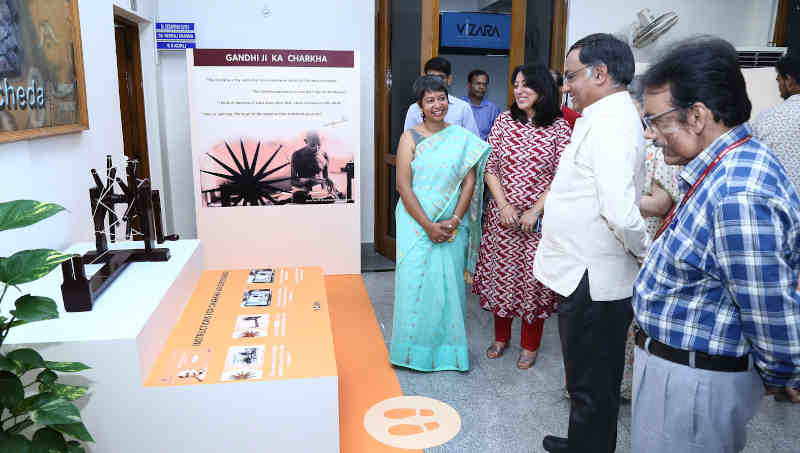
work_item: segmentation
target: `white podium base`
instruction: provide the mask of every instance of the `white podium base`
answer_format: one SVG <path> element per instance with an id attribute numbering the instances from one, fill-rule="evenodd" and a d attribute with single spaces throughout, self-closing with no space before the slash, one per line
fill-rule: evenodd
<path id="1" fill-rule="evenodd" d="M 22 347 L 33 347 L 48 361 L 83 361 L 93 368 L 77 375 L 61 374 L 60 383 L 90 386 L 90 394 L 77 402 L 84 422 L 96 442 L 86 444 L 87 451 L 95 453 L 190 452 L 339 452 L 338 407 L 338 381 L 336 377 L 169 387 L 144 387 L 143 383 L 166 340 L 189 299 L 203 270 L 203 257 L 199 241 L 184 240 L 167 244 L 173 257 L 166 263 L 132 263 L 96 302 L 93 311 L 81 313 L 65 313 L 60 292 L 61 272 L 56 270 L 43 279 L 22 287 L 24 292 L 54 298 L 61 311 L 59 319 L 30 324 L 14 329 L 8 339 L 4 352 Z M 91 249 L 92 243 L 73 246 L 68 252 L 81 253 Z"/>

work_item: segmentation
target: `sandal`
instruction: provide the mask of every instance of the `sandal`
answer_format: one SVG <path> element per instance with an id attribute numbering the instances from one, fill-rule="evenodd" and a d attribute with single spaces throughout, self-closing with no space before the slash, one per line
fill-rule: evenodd
<path id="1" fill-rule="evenodd" d="M 520 354 L 517 364 L 517 368 L 522 370 L 526 370 L 530 368 L 535 364 L 537 357 L 537 351 L 529 351 L 523 348 Z"/>
<path id="2" fill-rule="evenodd" d="M 490 359 L 495 359 L 501 357 L 507 347 L 508 343 L 494 342 L 487 350 L 487 357 Z"/>

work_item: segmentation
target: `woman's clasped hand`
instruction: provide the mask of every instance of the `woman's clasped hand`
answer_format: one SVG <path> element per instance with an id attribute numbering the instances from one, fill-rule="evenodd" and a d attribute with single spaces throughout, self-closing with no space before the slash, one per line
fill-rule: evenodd
<path id="1" fill-rule="evenodd" d="M 508 202 L 506 205 L 498 209 L 501 223 L 504 226 L 510 228 L 515 228 L 518 226 L 520 218 L 519 219 L 519 214 L 515 207 Z"/>
<path id="2" fill-rule="evenodd" d="M 432 242 L 437 243 L 441 243 L 449 240 L 452 238 L 453 234 L 457 227 L 457 222 L 452 219 L 444 220 L 436 222 L 432 222 L 427 226 L 425 228 L 426 233 Z"/>

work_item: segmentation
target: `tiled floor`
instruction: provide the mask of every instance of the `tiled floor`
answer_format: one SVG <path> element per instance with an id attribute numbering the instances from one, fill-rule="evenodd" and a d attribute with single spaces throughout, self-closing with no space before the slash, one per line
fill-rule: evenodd
<path id="1" fill-rule="evenodd" d="M 361 264 L 362 272 L 378 272 L 393 271 L 395 267 L 394 261 L 388 259 L 378 254 L 376 251 L 373 243 L 361 243 Z"/>
<path id="2" fill-rule="evenodd" d="M 452 372 L 422 373 L 400 368 L 395 368 L 405 395 L 424 395 L 444 401 L 454 407 L 462 416 L 462 430 L 452 441 L 427 452 L 498 453 L 542 452 L 541 441 L 546 434 L 566 435 L 569 403 L 562 395 L 562 362 L 555 318 L 545 323 L 544 336 L 536 365 L 528 371 L 520 371 L 515 366 L 519 351 L 519 320 L 514 322 L 512 344 L 501 359 L 490 360 L 485 357 L 485 350 L 493 339 L 491 313 L 481 310 L 475 296 L 468 298 L 467 327 L 470 343 L 470 372 Z M 749 442 L 745 452 L 800 453 L 800 405 L 779 404 L 765 397 L 759 414 L 751 421 L 748 431 Z M 394 272 L 363 273 L 364 280 L 388 347 L 391 336 L 394 282 Z M 623 404 L 619 420 L 617 453 L 631 452 L 630 441 L 631 411 L 629 404 Z"/>

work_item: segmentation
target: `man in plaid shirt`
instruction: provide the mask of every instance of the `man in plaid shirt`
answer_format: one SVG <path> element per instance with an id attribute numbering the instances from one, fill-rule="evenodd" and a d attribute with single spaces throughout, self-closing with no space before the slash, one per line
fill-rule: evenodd
<path id="1" fill-rule="evenodd" d="M 753 137 L 748 121 L 751 106 L 733 46 L 717 38 L 698 38 L 677 45 L 645 73 L 645 136 L 663 148 L 665 160 L 670 165 L 686 164 L 678 182 L 686 196 L 659 231 L 634 284 L 633 306 L 638 327 L 634 365 L 632 446 L 634 452 L 733 452 L 742 450 L 746 442 L 745 425 L 757 410 L 765 390 L 781 399 L 800 403 L 800 293 L 797 288 L 800 269 L 800 198 L 783 167 L 770 149 Z"/>

